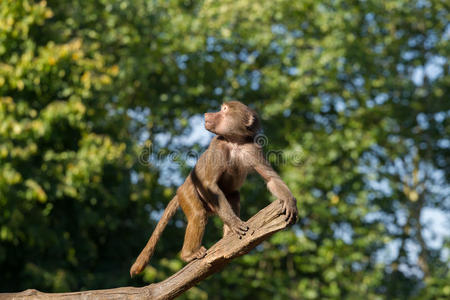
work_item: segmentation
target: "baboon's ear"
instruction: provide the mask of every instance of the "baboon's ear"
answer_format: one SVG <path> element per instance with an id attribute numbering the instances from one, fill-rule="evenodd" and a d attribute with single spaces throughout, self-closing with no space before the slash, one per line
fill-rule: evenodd
<path id="1" fill-rule="evenodd" d="M 247 112 L 247 119 L 245 123 L 246 128 L 247 127 L 250 127 L 254 124 L 256 120 L 255 116 L 251 112 Z"/>

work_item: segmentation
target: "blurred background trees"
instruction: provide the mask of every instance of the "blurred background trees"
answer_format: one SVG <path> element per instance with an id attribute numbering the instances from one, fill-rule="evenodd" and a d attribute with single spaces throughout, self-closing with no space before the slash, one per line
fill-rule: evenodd
<path id="1" fill-rule="evenodd" d="M 195 160 L 182 155 L 191 149 L 201 154 L 210 136 L 202 127 L 201 113 L 216 109 L 223 100 L 238 99 L 254 107 L 260 113 L 268 140 L 267 149 L 283 155 L 271 159 L 299 200 L 300 221 L 291 230 L 280 233 L 180 298 L 185 299 L 410 299 L 450 298 L 449 247 L 450 174 L 449 27 L 449 7 L 445 0 L 396 1 L 248 1 L 156 1 L 133 0 L 59 1 L 3 0 L 0 4 L 0 291 L 16 291 L 34 287 L 45 291 L 65 291 L 145 284 L 163 279 L 183 266 L 177 255 L 182 243 L 184 218 L 178 213 L 164 233 L 152 262 L 140 278 L 129 280 L 128 269 L 152 231 L 162 211 Z M 259 176 L 251 176 L 244 188 L 242 217 L 248 218 L 272 199 Z M 208 247 L 221 237 L 220 220 L 211 220 L 204 242 Z M 172 153 L 169 160 L 160 153 Z"/>

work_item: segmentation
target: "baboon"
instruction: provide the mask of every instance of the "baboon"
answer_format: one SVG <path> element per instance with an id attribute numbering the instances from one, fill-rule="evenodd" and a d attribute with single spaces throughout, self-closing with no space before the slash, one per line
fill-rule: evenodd
<path id="1" fill-rule="evenodd" d="M 187 219 L 187 224 L 184 241 L 180 256 L 186 262 L 204 257 L 207 251 L 201 244 L 208 216 L 217 214 L 224 223 L 224 235 L 232 233 L 237 234 L 241 239 L 250 228 L 239 218 L 240 208 L 240 196 L 239 191 L 250 171 L 257 171 L 264 179 L 270 192 L 277 198 L 283 201 L 283 212 L 286 216 L 286 221 L 293 223 L 297 218 L 297 212 L 296 199 L 277 173 L 273 169 L 264 156 L 261 146 L 253 141 L 260 129 L 260 121 L 256 112 L 237 100 L 223 103 L 219 112 L 211 113 L 205 113 L 205 129 L 216 134 L 208 148 L 199 158 L 197 163 L 184 182 L 177 190 L 176 195 L 169 203 L 149 240 L 130 270 L 130 275 L 133 276 L 141 272 L 147 264 L 164 229 L 176 210 L 180 206 Z"/>

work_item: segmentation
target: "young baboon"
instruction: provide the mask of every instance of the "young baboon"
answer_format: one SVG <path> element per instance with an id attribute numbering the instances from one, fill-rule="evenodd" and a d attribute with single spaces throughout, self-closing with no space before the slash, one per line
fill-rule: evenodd
<path id="1" fill-rule="evenodd" d="M 195 166 L 182 185 L 178 188 L 175 196 L 169 203 L 149 240 L 130 270 L 131 277 L 141 272 L 147 264 L 164 229 L 176 210 L 180 205 L 187 219 L 184 243 L 180 255 L 185 262 L 204 257 L 207 251 L 201 244 L 207 219 L 211 215 L 217 214 L 224 223 L 224 235 L 232 233 L 236 234 L 241 238 L 245 235 L 249 228 L 239 217 L 240 207 L 240 196 L 239 191 L 249 172 L 256 171 L 263 177 L 269 190 L 275 197 L 284 201 L 283 211 L 289 223 L 295 222 L 297 217 L 296 200 L 287 186 L 273 169 L 265 158 L 261 147 L 253 141 L 260 128 L 259 118 L 255 111 L 238 101 L 233 101 L 222 104 L 220 112 L 210 113 L 205 113 L 205 129 L 216 134 L 208 148 L 199 158 Z"/>

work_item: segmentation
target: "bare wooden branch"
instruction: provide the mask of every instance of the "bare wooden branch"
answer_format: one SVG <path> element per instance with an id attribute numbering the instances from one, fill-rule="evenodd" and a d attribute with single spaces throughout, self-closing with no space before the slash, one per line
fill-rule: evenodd
<path id="1" fill-rule="evenodd" d="M 164 281 L 139 288 L 131 287 L 126 287 L 111 289 L 64 293 L 45 293 L 30 289 L 19 293 L 10 293 L 0 294 L 0 299 L 20 299 L 32 297 L 34 299 L 54 299 L 58 298 L 67 299 L 144 299 L 161 300 L 172 299 L 178 296 L 210 275 L 219 271 L 233 259 L 247 253 L 256 246 L 276 232 L 286 228 L 289 224 L 285 221 L 285 217 L 282 213 L 282 202 L 277 200 L 260 211 L 246 222 L 250 229 L 246 236 L 240 239 L 234 234 L 230 234 L 224 237 L 211 247 L 204 258 L 195 260 L 186 265 L 185 267 Z"/>

